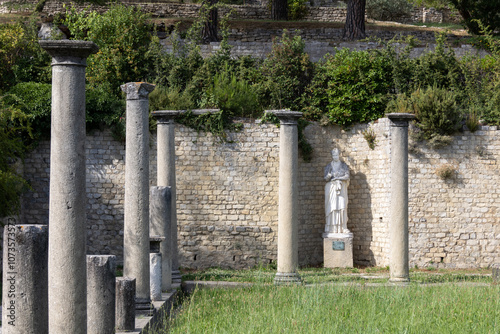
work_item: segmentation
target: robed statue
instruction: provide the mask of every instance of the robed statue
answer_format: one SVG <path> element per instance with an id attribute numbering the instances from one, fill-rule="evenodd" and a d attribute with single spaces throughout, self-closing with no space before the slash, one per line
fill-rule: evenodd
<path id="1" fill-rule="evenodd" d="M 334 148 L 331 152 L 332 156 L 332 160 L 325 168 L 324 177 L 327 182 L 325 188 L 325 210 L 326 220 L 325 233 L 351 233 L 347 228 L 348 189 L 350 176 L 348 166 L 339 159 L 339 150 Z"/>

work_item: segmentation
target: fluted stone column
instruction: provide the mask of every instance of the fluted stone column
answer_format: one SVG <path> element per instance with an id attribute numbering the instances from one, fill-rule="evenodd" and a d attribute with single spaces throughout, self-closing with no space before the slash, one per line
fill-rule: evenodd
<path id="1" fill-rule="evenodd" d="M 2 334 L 48 334 L 48 225 L 8 225 L 4 228 L 3 251 L 2 318 Z"/>
<path id="2" fill-rule="evenodd" d="M 277 272 L 274 282 L 277 284 L 300 282 L 300 277 L 297 272 L 298 266 L 298 133 L 297 122 L 303 113 L 284 110 L 266 111 L 272 113 L 278 117 L 280 121 L 280 138 L 279 161 L 279 194 L 278 227 Z"/>
<path id="3" fill-rule="evenodd" d="M 88 316 L 87 320 L 88 334 L 101 334 L 114 333 L 115 325 L 115 310 L 116 290 L 115 286 L 116 256 L 112 255 L 87 255 L 87 302 L 88 308 L 87 310 Z"/>
<path id="4" fill-rule="evenodd" d="M 116 280 L 116 305 L 115 320 L 116 330 L 130 331 L 135 329 L 135 317 L 136 313 L 135 306 L 136 278 L 121 277 L 117 277 Z"/>
<path id="5" fill-rule="evenodd" d="M 164 241 L 170 248 L 168 259 L 162 248 L 163 264 L 167 261 L 171 261 L 171 283 L 181 283 L 181 277 L 179 269 L 177 234 L 176 193 L 175 155 L 175 118 L 185 111 L 179 110 L 163 110 L 152 112 L 152 116 L 156 118 L 157 122 L 157 186 L 171 187 L 170 234 L 170 242 Z M 162 283 L 162 289 L 169 285 Z M 162 236 L 164 235 L 160 233 L 155 233 Z"/>
<path id="6" fill-rule="evenodd" d="M 390 230 L 390 281 L 396 283 L 409 281 L 409 263 L 408 208 L 408 123 L 415 118 L 413 114 L 399 113 L 393 113 L 387 115 L 391 122 L 391 197 L 390 220 L 389 228 Z"/>
<path id="7" fill-rule="evenodd" d="M 171 224 L 171 210 L 172 206 L 171 187 L 162 187 L 159 186 L 150 188 L 151 199 L 150 208 L 150 235 L 155 235 L 165 238 L 160 244 L 161 262 L 161 290 L 166 291 L 170 290 L 172 286 L 172 261 L 171 246 L 172 240 L 171 235 L 172 231 Z"/>
<path id="8" fill-rule="evenodd" d="M 141 82 L 133 82 L 120 86 L 127 96 L 126 109 L 126 143 L 125 176 L 124 228 L 124 276 L 136 279 L 136 309 L 151 309 L 150 288 L 149 255 L 149 118 L 149 102 L 148 95 L 154 89 L 154 85 Z"/>
<path id="9" fill-rule="evenodd" d="M 87 318 L 86 283 L 86 214 L 85 210 L 87 201 L 85 187 L 86 181 L 85 140 L 85 76 L 86 58 L 91 54 L 97 52 L 98 48 L 93 42 L 64 40 L 45 40 L 38 43 L 52 56 L 52 92 L 50 178 L 49 213 L 49 257 L 48 261 L 49 289 L 49 330 L 50 334 L 67 333 L 79 334 L 87 332 L 86 322 Z"/>

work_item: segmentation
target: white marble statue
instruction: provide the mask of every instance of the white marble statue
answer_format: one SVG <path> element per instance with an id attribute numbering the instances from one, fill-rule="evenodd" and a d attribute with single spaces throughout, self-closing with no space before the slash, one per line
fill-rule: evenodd
<path id="1" fill-rule="evenodd" d="M 325 188 L 325 210 L 326 220 L 325 233 L 340 233 L 347 234 L 351 232 L 347 228 L 347 217 L 348 195 L 347 191 L 349 184 L 349 169 L 347 165 L 339 159 L 339 150 L 334 148 L 331 152 L 333 160 L 325 168 L 324 177 L 327 182 Z"/>

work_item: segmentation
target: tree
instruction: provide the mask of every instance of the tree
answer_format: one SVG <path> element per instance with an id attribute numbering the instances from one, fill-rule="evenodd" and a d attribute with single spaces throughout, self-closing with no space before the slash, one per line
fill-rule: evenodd
<path id="1" fill-rule="evenodd" d="M 218 0 L 204 0 L 200 9 L 200 15 L 204 23 L 202 29 L 202 39 L 203 43 L 215 42 L 219 41 L 218 34 L 218 11 L 217 4 Z"/>
<path id="2" fill-rule="evenodd" d="M 492 31 L 498 30 L 500 27 L 500 0 L 448 0 L 458 11 L 464 20 L 464 23 L 470 32 L 474 34 L 481 34 L 481 28 L 477 21 L 480 20 L 483 25 Z"/>
<path id="3" fill-rule="evenodd" d="M 343 32 L 343 39 L 352 40 L 362 39 L 366 37 L 365 28 L 365 14 L 366 0 L 349 0 L 347 4 L 347 10 L 346 21 Z"/>
<path id="4" fill-rule="evenodd" d="M 271 11 L 271 16 L 272 20 L 288 20 L 288 1 L 286 0 L 272 0 Z"/>

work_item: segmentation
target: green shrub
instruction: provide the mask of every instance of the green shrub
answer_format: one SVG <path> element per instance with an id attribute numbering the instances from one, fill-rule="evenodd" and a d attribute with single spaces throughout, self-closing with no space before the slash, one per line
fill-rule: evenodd
<path id="1" fill-rule="evenodd" d="M 369 17 L 376 20 L 387 21 L 394 21 L 402 17 L 406 17 L 410 16 L 413 6 L 408 0 L 366 0 L 366 12 Z"/>
<path id="2" fill-rule="evenodd" d="M 435 87 L 429 87 L 425 90 L 419 89 L 412 93 L 409 99 L 403 95 L 399 95 L 395 101 L 388 104 L 387 112 L 410 112 L 415 114 L 417 119 L 417 127 L 422 131 L 423 137 L 436 147 L 441 144 L 445 144 L 450 140 L 446 136 L 452 135 L 460 129 L 463 118 L 462 112 L 456 102 L 456 94 L 447 90 Z"/>
<path id="3" fill-rule="evenodd" d="M 377 51 L 350 51 L 346 48 L 338 51 L 335 55 L 328 58 L 325 65 L 327 82 L 326 95 L 328 101 L 326 113 L 330 123 L 347 126 L 357 122 L 362 123 L 377 119 L 383 115 L 388 99 L 388 95 L 392 90 L 391 64 L 389 58 Z"/>
<path id="4" fill-rule="evenodd" d="M 269 108 L 274 108 L 278 109 L 289 108 L 295 110 L 300 110 L 301 96 L 310 83 L 313 72 L 313 65 L 309 58 L 308 54 L 304 52 L 305 44 L 300 36 L 291 37 L 289 33 L 285 31 L 281 38 L 273 41 L 272 51 L 264 61 L 260 70 L 262 78 L 262 81 L 258 88 L 264 102 Z"/>
<path id="5" fill-rule="evenodd" d="M 306 0 L 287 0 L 288 6 L 288 19 L 291 20 L 300 20 L 304 18 L 307 13 L 308 9 L 306 5 Z"/>
<path id="6" fill-rule="evenodd" d="M 14 164 L 16 159 L 22 158 L 27 148 L 26 144 L 23 138 L 30 138 L 31 130 L 29 119 L 21 110 L 5 104 L 2 98 L 0 100 L 0 218 L 15 214 L 20 210 L 20 194 L 29 187 L 27 182 L 18 174 Z"/>
<path id="7" fill-rule="evenodd" d="M 4 98 L 4 103 L 18 109 L 24 114 L 26 115 L 33 126 L 33 136 L 35 139 L 44 138 L 48 138 L 50 135 L 51 113 L 51 100 L 52 92 L 50 84 L 31 82 L 23 82 L 12 87 Z"/>
<path id="8" fill-rule="evenodd" d="M 158 85 L 153 92 L 149 95 L 150 103 L 150 111 L 163 110 L 189 110 L 194 108 L 194 102 L 186 91 L 182 91 L 177 87 L 167 87 Z"/>
<path id="9" fill-rule="evenodd" d="M 260 113 L 258 102 L 258 96 L 250 84 L 245 80 L 230 72 L 229 68 L 227 67 L 213 78 L 213 84 L 208 86 L 201 103 L 201 108 L 218 108 L 229 113 L 230 116 L 247 117 L 257 117 Z"/>
<path id="10" fill-rule="evenodd" d="M 95 85 L 107 82 L 116 94 L 120 95 L 120 86 L 126 82 L 141 81 L 145 79 L 148 66 L 146 54 L 150 40 L 149 27 L 147 23 L 149 16 L 132 6 L 112 5 L 107 12 L 102 14 L 95 11 L 84 10 L 78 13 L 74 8 L 67 12 L 65 22 L 75 39 L 94 41 L 99 47 L 99 52 L 88 57 L 86 73 L 88 82 Z"/>
<path id="11" fill-rule="evenodd" d="M 125 114 L 125 99 L 121 97 L 117 97 L 113 92 L 113 90 L 108 83 L 103 83 L 99 85 L 87 85 L 86 90 L 86 117 L 87 129 L 100 128 L 104 125 L 112 128 L 118 124 L 120 118 Z"/>

